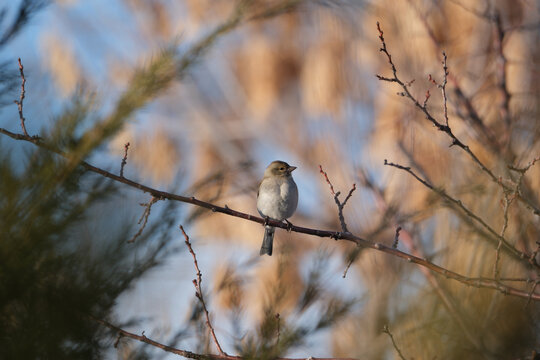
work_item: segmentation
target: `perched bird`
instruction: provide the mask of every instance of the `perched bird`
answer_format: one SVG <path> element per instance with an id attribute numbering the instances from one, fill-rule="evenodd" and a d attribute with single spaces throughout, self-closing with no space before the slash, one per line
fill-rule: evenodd
<path id="1" fill-rule="evenodd" d="M 291 166 L 282 161 L 273 161 L 265 170 L 264 176 L 259 185 L 257 196 L 257 209 L 261 216 L 278 221 L 282 221 L 292 216 L 297 207 L 298 199 L 298 190 L 291 174 L 297 167 Z M 267 254 L 271 257 L 272 253 L 275 228 L 265 224 L 265 233 L 260 251 L 260 255 Z"/>

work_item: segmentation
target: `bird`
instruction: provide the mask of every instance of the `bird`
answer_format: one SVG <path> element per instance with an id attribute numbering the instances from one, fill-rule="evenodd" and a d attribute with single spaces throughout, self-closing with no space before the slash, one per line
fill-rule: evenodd
<path id="1" fill-rule="evenodd" d="M 290 225 L 287 219 L 292 216 L 297 207 L 298 201 L 298 188 L 292 176 L 292 172 L 298 167 L 291 166 L 285 162 L 277 160 L 270 163 L 266 169 L 263 177 L 259 185 L 257 195 L 257 209 L 260 215 L 265 218 L 265 231 L 262 244 L 260 251 L 261 256 L 265 254 L 272 256 L 273 243 L 275 228 L 266 224 L 269 219 L 280 221 L 285 220 Z"/>

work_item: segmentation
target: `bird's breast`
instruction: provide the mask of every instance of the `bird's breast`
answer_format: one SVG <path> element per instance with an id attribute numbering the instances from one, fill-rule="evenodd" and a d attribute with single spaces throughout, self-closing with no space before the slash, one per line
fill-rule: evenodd
<path id="1" fill-rule="evenodd" d="M 296 209 L 298 198 L 298 193 L 296 185 L 291 179 L 290 181 L 263 181 L 259 190 L 259 195 L 257 201 L 257 209 L 262 216 L 266 216 L 279 221 L 286 219 L 292 215 Z"/>

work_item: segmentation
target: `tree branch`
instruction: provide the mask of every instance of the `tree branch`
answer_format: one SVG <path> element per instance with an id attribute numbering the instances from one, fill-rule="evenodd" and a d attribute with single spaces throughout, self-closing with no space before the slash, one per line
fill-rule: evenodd
<path id="1" fill-rule="evenodd" d="M 180 225 L 180 229 L 184 236 L 186 245 L 187 245 L 190 253 L 191 253 L 196 271 L 197 278 L 192 281 L 194 285 L 196 290 L 196 296 L 200 301 L 204 311 L 206 318 L 206 322 L 215 344 L 220 354 L 224 356 L 228 355 L 222 348 L 216 336 L 214 329 L 212 325 L 207 307 L 204 298 L 203 292 L 201 287 L 202 279 L 202 274 L 199 268 L 197 260 L 196 255 L 189 241 L 189 237 L 185 231 L 182 225 Z"/>
<path id="2" fill-rule="evenodd" d="M 469 217 L 486 229 L 491 235 L 495 239 L 500 243 L 502 243 L 509 254 L 513 255 L 515 259 L 525 263 L 524 259 L 528 258 L 528 255 L 518 250 L 511 244 L 500 234 L 499 234 L 482 219 L 466 207 L 461 201 L 454 198 L 447 194 L 444 190 L 437 188 L 425 180 L 419 177 L 411 168 L 390 162 L 385 159 L 384 164 L 388 166 L 394 167 L 407 172 L 408 173 L 425 186 L 447 201 L 451 204 L 457 207 Z M 535 267 L 540 268 L 540 264 L 535 264 Z"/>
<path id="3" fill-rule="evenodd" d="M 24 67 L 22 63 L 20 58 L 19 57 L 18 62 L 21 80 L 21 90 L 19 100 L 14 100 L 14 101 L 18 108 L 18 110 L 20 121 L 21 126 L 23 133 L 25 136 L 29 136 L 26 129 L 25 124 L 25 119 L 23 113 L 23 101 L 25 97 L 25 89 L 26 79 L 24 73 Z"/>
<path id="4" fill-rule="evenodd" d="M 343 213 L 343 210 L 346 204 L 351 197 L 353 192 L 356 190 L 356 184 L 353 185 L 348 194 L 342 203 L 339 199 L 340 191 L 336 193 L 332 184 L 329 179 L 327 173 L 323 169 L 321 165 L 319 165 L 320 172 L 324 177 L 326 181 L 329 185 L 331 193 L 338 208 L 338 215 L 342 230 L 345 233 L 349 232 L 345 220 Z"/>
<path id="5" fill-rule="evenodd" d="M 253 215 L 230 209 L 227 205 L 223 207 L 191 197 L 183 196 L 155 189 L 101 169 L 83 161 L 79 165 L 89 171 L 150 194 L 155 197 L 187 203 L 211 210 L 213 212 L 221 213 L 261 224 L 266 224 L 300 233 L 338 240 L 349 241 L 357 245 L 383 252 L 393 256 L 399 257 L 408 261 L 427 268 L 446 277 L 470 286 L 493 289 L 509 295 L 540 301 L 540 293 L 531 293 L 502 284 L 495 279 L 481 278 L 471 278 L 441 267 L 425 259 L 388 247 L 383 244 L 370 241 L 350 233 L 324 230 L 296 226 L 269 219 L 264 219 Z M 48 145 L 38 138 L 14 133 L 0 127 L 0 133 L 17 140 L 27 141 L 63 156 L 67 156 L 63 152 Z"/>
<path id="6" fill-rule="evenodd" d="M 397 69 L 394 64 L 391 55 L 387 49 L 384 35 L 379 23 L 377 21 L 377 28 L 382 46 L 380 49 L 386 56 L 394 77 L 386 77 L 379 75 L 375 75 L 379 80 L 389 82 L 394 82 L 401 86 L 403 91 L 397 93 L 397 95 L 408 98 L 417 108 L 423 112 L 427 120 L 431 122 L 438 130 L 447 134 L 452 140 L 450 146 L 458 146 L 469 155 L 469 156 L 492 181 L 503 187 L 504 190 L 512 190 L 508 186 L 500 182 L 498 177 L 486 166 L 482 163 L 474 153 L 470 150 L 469 146 L 466 145 L 457 138 L 448 125 L 440 122 L 431 114 L 427 108 L 427 100 L 420 104 L 419 100 L 412 95 L 409 90 L 410 83 L 403 82 L 397 75 Z M 525 197 L 519 194 L 518 198 L 527 208 L 531 209 L 535 215 L 540 216 L 540 208 Z M 443 61 L 445 74 L 447 73 L 446 62 Z M 442 100 L 446 102 L 446 99 Z"/>
<path id="7" fill-rule="evenodd" d="M 165 345 L 149 338 L 145 336 L 143 331 L 142 335 L 138 335 L 125 330 L 118 327 L 102 319 L 99 319 L 92 317 L 93 320 L 110 329 L 122 336 L 134 339 L 145 343 L 161 349 L 167 352 L 182 356 L 189 359 L 204 360 L 226 360 L 243 359 L 237 356 L 223 355 L 203 354 L 199 354 L 195 353 L 185 350 L 178 349 L 171 346 Z"/>
<path id="8" fill-rule="evenodd" d="M 178 349 L 171 346 L 165 345 L 149 338 L 143 333 L 139 335 L 125 330 L 108 322 L 108 321 L 90 316 L 92 320 L 114 331 L 123 337 L 131 338 L 161 349 L 167 352 L 182 356 L 189 359 L 202 360 L 240 360 L 244 359 L 244 357 L 231 355 L 199 354 L 185 350 Z M 303 358 L 277 358 L 274 360 L 352 360 L 358 360 L 353 358 L 325 358 L 305 357 Z"/>
<path id="9" fill-rule="evenodd" d="M 397 345 L 394 339 L 393 335 L 390 331 L 387 325 L 385 325 L 383 329 L 383 332 L 387 334 L 390 338 L 392 342 L 394 348 L 398 354 L 401 360 L 406 360 L 401 351 Z"/>

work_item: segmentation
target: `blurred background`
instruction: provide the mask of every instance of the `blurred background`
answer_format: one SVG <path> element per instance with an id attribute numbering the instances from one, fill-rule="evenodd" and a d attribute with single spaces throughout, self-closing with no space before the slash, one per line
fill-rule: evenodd
<path id="1" fill-rule="evenodd" d="M 531 255 L 540 239 L 540 218 L 530 209 L 540 204 L 540 164 L 534 165 L 522 175 L 507 166 L 523 167 L 540 155 L 539 88 L 540 36 L 540 3 L 526 0 L 402 0 L 398 1 L 324 0 L 186 0 L 42 1 L 22 0 L 0 5 L 0 127 L 20 133 L 16 101 L 21 94 L 17 57 L 22 59 L 26 80 L 24 114 L 29 135 L 39 135 L 72 156 L 68 165 L 41 149 L 2 136 L 2 248 L 2 321 L 8 325 L 0 335 L 13 358 L 51 357 L 172 358 L 161 351 L 122 337 L 115 349 L 116 336 L 91 323 L 77 337 L 67 336 L 78 323 L 89 323 L 80 313 L 107 319 L 125 329 L 186 350 L 216 353 L 191 282 L 195 277 L 193 263 L 177 225 L 183 224 L 193 244 L 203 276 L 203 286 L 216 332 L 226 352 L 254 358 L 289 357 L 350 357 L 366 359 L 391 359 L 399 357 L 383 327 L 388 324 L 401 351 L 407 359 L 527 359 L 540 350 L 539 303 L 450 281 L 383 253 L 355 248 L 352 244 L 277 230 L 273 257 L 258 257 L 264 229 L 258 224 L 181 203 L 161 200 L 154 204 L 142 236 L 130 244 L 150 196 L 76 169 L 82 159 L 118 174 L 126 142 L 130 142 L 125 177 L 150 186 L 256 215 L 256 188 L 267 164 L 278 159 L 298 167 L 294 174 L 300 193 L 298 210 L 290 220 L 294 225 L 340 231 L 336 204 L 318 165 L 322 165 L 342 200 L 355 183 L 357 188 L 344 210 L 345 220 L 351 233 L 391 246 L 397 226 L 403 227 L 398 248 L 470 277 L 520 279 L 504 283 L 529 292 L 540 277 L 525 261 L 499 245 L 496 236 L 457 207 L 396 168 L 384 166 L 384 159 L 412 168 L 417 174 L 462 203 L 517 249 Z M 428 111 L 440 122 L 444 122 L 442 91 L 428 77 L 443 83 L 442 51 L 448 55 L 447 99 L 449 124 L 455 134 L 507 187 L 507 192 L 482 171 L 465 152 L 434 127 L 394 83 L 380 82 L 375 75 L 393 76 L 386 57 L 381 52 L 376 22 L 380 23 L 399 76 L 422 104 L 429 89 Z M 74 318 L 60 320 L 49 308 L 72 307 Z M 49 344 L 28 349 L 29 342 Z"/>

